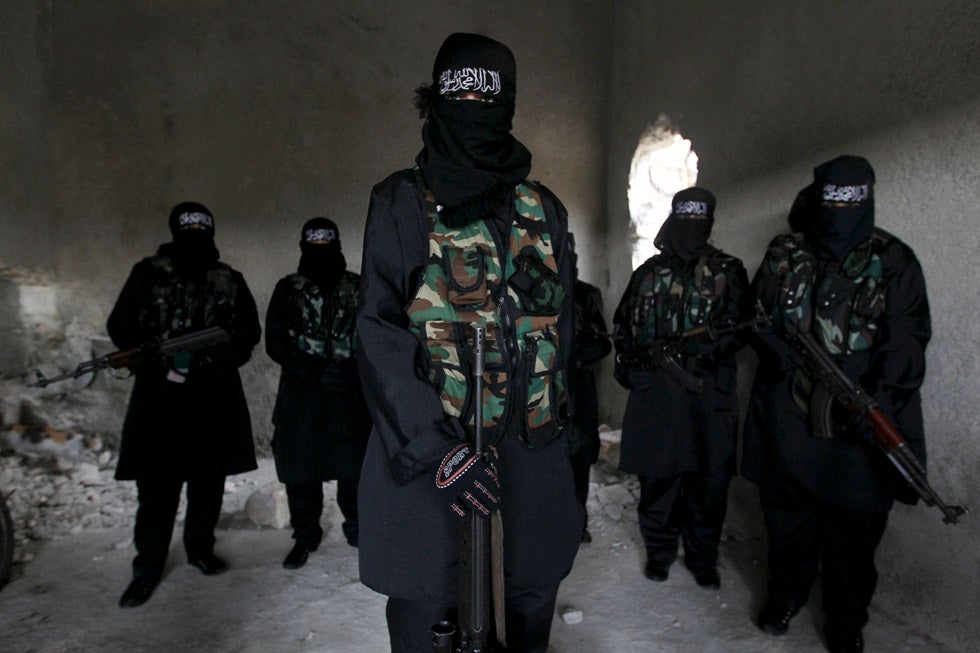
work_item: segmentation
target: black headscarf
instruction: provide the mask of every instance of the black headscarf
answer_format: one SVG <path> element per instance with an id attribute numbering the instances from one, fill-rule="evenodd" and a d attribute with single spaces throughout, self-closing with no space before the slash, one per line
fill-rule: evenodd
<path id="1" fill-rule="evenodd" d="M 346 260 L 342 253 L 338 227 L 334 222 L 324 217 L 316 217 L 303 224 L 300 242 L 301 256 L 298 268 L 298 272 L 322 288 L 331 288 L 339 281 L 346 268 Z"/>
<path id="2" fill-rule="evenodd" d="M 874 170 L 865 158 L 857 156 L 843 155 L 814 168 L 814 182 L 800 192 L 789 216 L 791 228 L 802 232 L 805 241 L 821 259 L 842 261 L 853 249 L 869 240 L 874 227 L 874 202 L 873 191 L 875 180 Z"/>
<path id="3" fill-rule="evenodd" d="M 715 196 L 705 188 L 692 187 L 676 193 L 673 199 L 671 212 L 655 239 L 653 244 L 667 256 L 687 261 L 696 259 L 711 249 L 708 242 L 714 222 Z"/>
<path id="4" fill-rule="evenodd" d="M 204 270 L 219 259 L 219 253 L 214 243 L 214 220 L 210 211 L 201 204 L 193 202 L 184 202 L 175 206 L 170 213 L 168 224 L 173 240 L 171 246 L 165 248 L 174 261 L 174 265 L 179 269 L 193 272 Z"/>
<path id="5" fill-rule="evenodd" d="M 424 181 L 433 194 L 444 220 L 464 224 L 497 211 L 500 195 L 525 179 L 530 170 L 531 154 L 511 133 L 516 91 L 516 64 L 512 52 L 504 45 L 483 35 L 456 33 L 446 39 L 438 53 L 433 68 L 432 89 L 420 89 L 421 108 L 427 118 L 422 131 L 423 147 L 416 159 Z M 479 92 L 492 102 L 453 99 L 455 94 L 468 91 Z"/>

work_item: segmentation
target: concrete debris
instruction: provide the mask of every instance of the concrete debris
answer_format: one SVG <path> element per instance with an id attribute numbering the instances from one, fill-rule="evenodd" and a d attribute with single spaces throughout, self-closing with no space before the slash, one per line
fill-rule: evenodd
<path id="1" fill-rule="evenodd" d="M 281 529 L 289 524 L 289 513 L 287 499 L 284 486 L 279 483 L 271 483 L 253 492 L 246 501 L 245 510 L 247 517 L 257 525 Z"/>
<path id="2" fill-rule="evenodd" d="M 564 622 L 569 625 L 580 624 L 583 620 L 584 616 L 581 610 L 570 608 L 566 608 L 561 612 L 561 617 Z"/>

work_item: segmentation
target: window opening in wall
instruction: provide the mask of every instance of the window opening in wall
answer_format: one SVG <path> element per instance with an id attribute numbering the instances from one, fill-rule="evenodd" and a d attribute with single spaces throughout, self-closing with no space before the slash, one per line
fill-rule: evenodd
<path id="1" fill-rule="evenodd" d="M 655 124 L 648 127 L 642 135 L 633 157 L 629 178 L 628 199 L 632 230 L 632 268 L 635 269 L 658 251 L 654 244 L 654 239 L 670 211 L 671 200 L 677 192 L 696 184 L 698 172 L 698 158 L 691 146 L 691 141 L 686 139 L 673 128 L 668 117 L 661 113 Z"/>

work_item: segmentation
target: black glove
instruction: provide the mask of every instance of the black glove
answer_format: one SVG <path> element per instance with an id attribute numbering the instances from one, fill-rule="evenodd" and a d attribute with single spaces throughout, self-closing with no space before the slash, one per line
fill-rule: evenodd
<path id="1" fill-rule="evenodd" d="M 871 446 L 875 445 L 874 435 L 869 421 L 866 415 L 852 412 L 846 408 L 838 401 L 834 400 L 831 409 L 831 419 L 834 425 L 835 436 L 845 438 L 853 442 L 858 442 Z"/>
<path id="2" fill-rule="evenodd" d="M 467 515 L 466 510 L 470 510 L 481 517 L 488 518 L 499 508 L 499 493 L 500 485 L 494 464 L 497 460 L 496 448 L 491 447 L 483 457 L 476 457 L 469 442 L 454 446 L 443 459 L 437 469 L 435 482 L 438 489 L 446 490 L 452 512 L 461 519 Z"/>

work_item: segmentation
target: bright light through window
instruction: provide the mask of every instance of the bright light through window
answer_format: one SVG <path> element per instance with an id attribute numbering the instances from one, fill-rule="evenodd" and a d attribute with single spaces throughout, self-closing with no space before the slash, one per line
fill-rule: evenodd
<path id="1" fill-rule="evenodd" d="M 633 158 L 629 179 L 628 197 L 633 236 L 632 251 L 632 266 L 634 270 L 651 256 L 657 253 L 653 241 L 670 211 L 671 201 L 675 193 L 696 184 L 698 172 L 698 157 L 691 147 L 691 141 L 685 139 L 673 129 L 668 118 L 662 113 L 656 123 L 648 128 L 641 137 Z"/>

